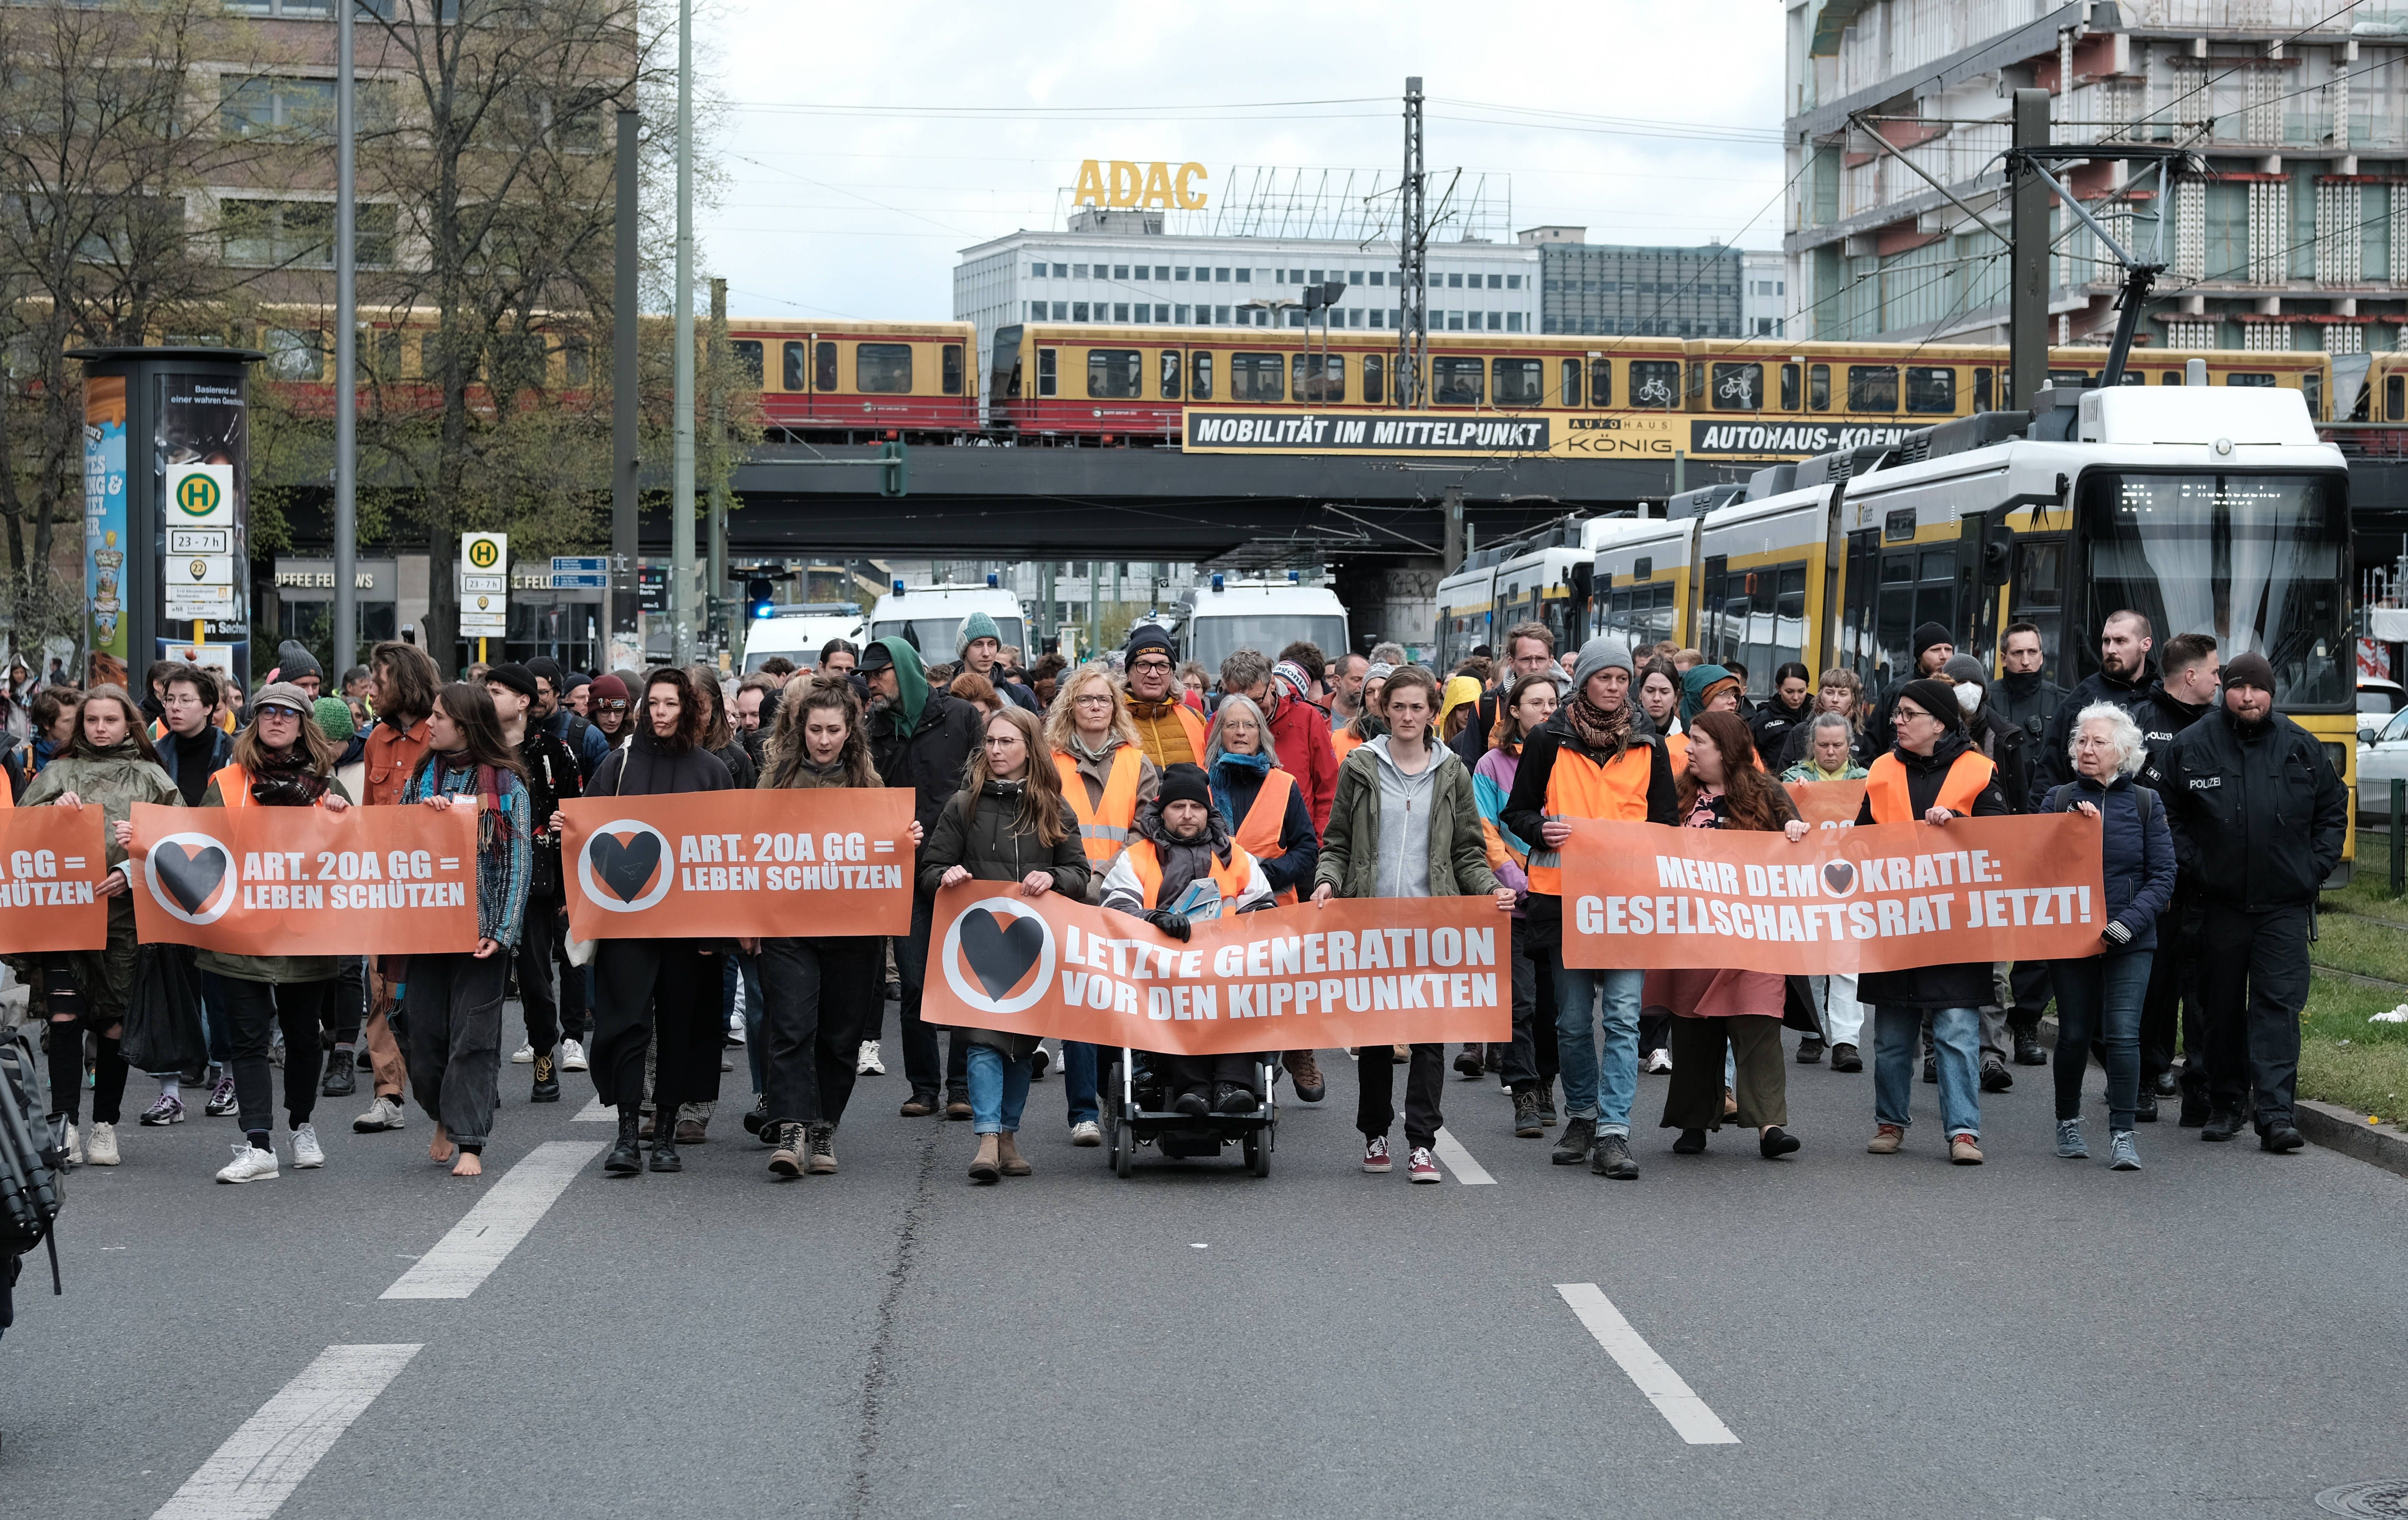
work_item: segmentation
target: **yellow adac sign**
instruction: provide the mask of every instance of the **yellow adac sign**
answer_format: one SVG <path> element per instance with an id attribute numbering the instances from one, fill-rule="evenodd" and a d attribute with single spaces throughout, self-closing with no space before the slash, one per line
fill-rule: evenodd
<path id="1" fill-rule="evenodd" d="M 1203 164 L 1191 162 L 1174 166 L 1168 162 L 1141 163 L 1089 160 L 1082 163 L 1074 191 L 1074 205 L 1123 208 L 1200 209 L 1207 205 L 1210 196 L 1195 187 L 1208 173 Z"/>

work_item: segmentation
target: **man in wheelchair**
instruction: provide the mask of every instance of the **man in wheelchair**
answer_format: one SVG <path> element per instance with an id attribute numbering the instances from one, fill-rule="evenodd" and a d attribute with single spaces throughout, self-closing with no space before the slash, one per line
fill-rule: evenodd
<path id="1" fill-rule="evenodd" d="M 1211 801 L 1206 771 L 1183 762 L 1164 768 L 1156 799 L 1140 806 L 1132 830 L 1138 837 L 1110 869 L 1103 885 L 1102 906 L 1144 920 L 1177 940 L 1190 939 L 1192 920 L 1274 907 L 1274 896 L 1259 863 L 1236 844 Z M 1188 1056 L 1148 1052 L 1141 1076 L 1162 1084 L 1173 1111 L 1192 1115 L 1253 1113 L 1259 1109 L 1264 1095 L 1255 1089 L 1259 1055 L 1248 1054 Z"/>

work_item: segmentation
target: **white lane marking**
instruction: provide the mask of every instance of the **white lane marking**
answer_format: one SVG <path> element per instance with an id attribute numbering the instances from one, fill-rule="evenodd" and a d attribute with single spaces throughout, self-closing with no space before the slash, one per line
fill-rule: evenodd
<path id="1" fill-rule="evenodd" d="M 572 1117 L 572 1122 L 614 1122 L 617 1116 L 615 1108 L 605 1104 L 597 1096 Z"/>
<path id="2" fill-rule="evenodd" d="M 1739 1444 L 1738 1439 L 1672 1368 L 1659 1356 L 1595 1283 L 1556 1283 L 1556 1290 L 1598 1341 L 1688 1444 Z"/>
<path id="3" fill-rule="evenodd" d="M 1445 1127 L 1441 1126 L 1435 1135 L 1437 1154 L 1459 1183 L 1469 1185 L 1495 1185 L 1496 1180 Z"/>
<path id="4" fill-rule="evenodd" d="M 422 1343 L 331 1345 L 244 1423 L 154 1514 L 153 1520 L 268 1520 L 337 1441 L 422 1348 Z"/>
<path id="5" fill-rule="evenodd" d="M 442 1240 L 380 1297 L 385 1299 L 464 1298 L 469 1297 L 531 1230 L 581 1169 L 605 1148 L 606 1141 L 545 1141 L 505 1173 Z"/>

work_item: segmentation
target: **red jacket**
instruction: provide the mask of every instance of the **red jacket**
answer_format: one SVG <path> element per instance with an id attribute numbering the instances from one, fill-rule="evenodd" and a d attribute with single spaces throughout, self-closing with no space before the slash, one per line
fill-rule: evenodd
<path id="1" fill-rule="evenodd" d="M 1270 720 L 1273 742 L 1281 760 L 1280 767 L 1293 777 L 1307 803 L 1316 835 L 1326 835 L 1337 783 L 1338 764 L 1326 714 L 1313 704 L 1283 695 Z"/>

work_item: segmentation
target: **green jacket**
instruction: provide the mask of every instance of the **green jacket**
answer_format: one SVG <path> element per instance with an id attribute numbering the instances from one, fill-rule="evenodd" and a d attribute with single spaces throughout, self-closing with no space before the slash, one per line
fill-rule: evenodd
<path id="1" fill-rule="evenodd" d="M 1487 840 L 1476 805 L 1471 769 L 1442 746 L 1433 745 L 1434 773 L 1429 834 L 1429 890 L 1432 896 L 1493 894 L 1498 883 L 1487 862 Z M 1350 753 L 1339 767 L 1336 791 L 1314 876 L 1314 884 L 1330 883 L 1339 896 L 1372 896 L 1380 830 L 1381 789 L 1377 757 L 1368 744 Z"/>
<path id="2" fill-rule="evenodd" d="M 22 807 L 44 806 L 71 791 L 86 805 L 99 807 L 107 825 L 129 820 L 135 803 L 182 806 L 181 793 L 161 767 L 142 759 L 131 739 L 106 755 L 79 749 L 53 760 L 36 777 L 18 805 Z M 108 899 L 108 939 L 105 950 L 58 953 L 87 1000 L 91 1019 L 101 1028 L 123 1012 L 132 982 L 136 946 L 132 894 L 127 891 Z M 115 842 L 112 829 L 105 828 L 107 858 L 112 868 L 124 864 L 128 853 Z"/>
<path id="3" fill-rule="evenodd" d="M 203 948 L 197 954 L 198 968 L 235 980 L 282 985 L 331 981 L 339 973 L 340 956 L 263 956 L 234 954 Z M 225 804 L 217 780 L 212 778 L 199 805 L 204 808 L 223 808 Z M 329 790 L 341 796 L 347 803 L 357 801 L 340 781 L 329 781 Z"/>

